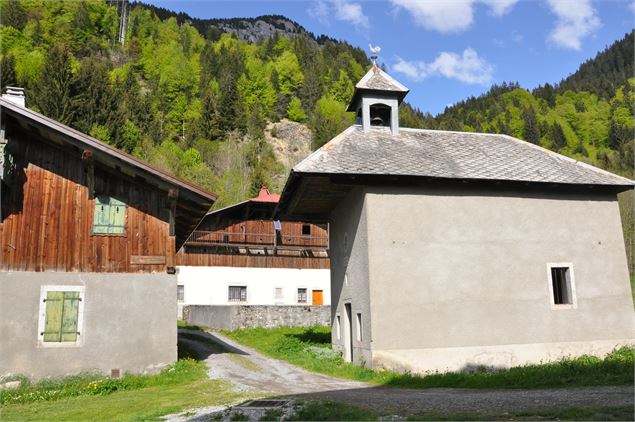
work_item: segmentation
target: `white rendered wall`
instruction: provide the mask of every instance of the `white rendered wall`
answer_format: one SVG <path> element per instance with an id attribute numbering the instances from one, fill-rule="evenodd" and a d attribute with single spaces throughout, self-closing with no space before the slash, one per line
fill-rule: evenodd
<path id="1" fill-rule="evenodd" d="M 299 269 L 265 268 L 223 267 L 189 266 L 179 266 L 177 271 L 178 277 L 178 285 L 184 285 L 184 301 L 178 305 L 230 305 L 239 304 L 262 305 L 297 305 L 297 288 L 307 288 L 307 302 L 300 305 L 312 305 L 312 290 L 323 290 L 323 305 L 330 305 L 330 271 L 326 269 Z M 228 302 L 228 286 L 247 286 L 247 302 Z M 282 288 L 282 298 L 275 298 L 275 288 Z"/>

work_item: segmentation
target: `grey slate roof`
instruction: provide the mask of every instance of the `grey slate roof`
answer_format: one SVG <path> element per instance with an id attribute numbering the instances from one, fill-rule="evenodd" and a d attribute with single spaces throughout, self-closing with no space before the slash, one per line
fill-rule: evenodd
<path id="1" fill-rule="evenodd" d="M 408 92 L 408 89 L 379 68 L 374 66 L 367 73 L 358 83 L 356 86 L 357 89 L 366 89 L 387 91 Z"/>
<path id="2" fill-rule="evenodd" d="M 401 129 L 398 135 L 392 136 L 388 128 L 374 127 L 366 134 L 358 124 L 350 127 L 294 167 L 293 172 L 306 173 L 384 175 L 418 176 L 440 178 L 534 182 L 568 184 L 634 186 L 633 181 L 518 139 L 505 135 L 413 129 Z"/>

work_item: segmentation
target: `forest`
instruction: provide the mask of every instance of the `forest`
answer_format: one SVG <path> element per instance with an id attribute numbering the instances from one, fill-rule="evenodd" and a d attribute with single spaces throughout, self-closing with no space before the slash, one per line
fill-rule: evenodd
<path id="1" fill-rule="evenodd" d="M 254 195 L 262 184 L 279 191 L 286 174 L 263 135 L 267 123 L 287 119 L 308 125 L 312 133 L 312 148 L 318 148 L 353 122 L 353 115 L 344 111 L 356 84 L 370 66 L 363 50 L 325 36 L 316 37 L 294 22 L 295 31 L 286 35 L 276 33 L 253 44 L 209 25 L 223 21 L 226 28 L 241 23 L 235 20 L 200 20 L 141 3 L 131 4 L 125 38 L 119 39 L 121 2 L 90 0 L 85 1 L 3 0 L 0 12 L 0 62 L 2 87 L 16 85 L 27 89 L 27 106 L 219 194 L 218 208 Z M 633 31 L 584 64 L 573 74 L 555 85 L 547 84 L 530 91 L 512 82 L 493 86 L 486 94 L 457 103 L 435 117 L 403 103 L 400 113 L 401 126 L 422 128 L 505 133 L 629 177 L 633 177 L 634 114 Z M 261 19 L 279 23 L 280 16 L 269 16 Z"/>

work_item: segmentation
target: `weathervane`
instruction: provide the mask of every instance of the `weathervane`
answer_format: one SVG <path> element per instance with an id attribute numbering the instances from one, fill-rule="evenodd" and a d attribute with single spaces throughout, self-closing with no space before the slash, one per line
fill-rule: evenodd
<path id="1" fill-rule="evenodd" d="M 376 61 L 378 57 L 378 54 L 381 50 L 382 49 L 378 46 L 373 47 L 372 44 L 369 43 L 369 47 L 371 52 L 371 57 L 370 57 L 373 62 L 373 66 L 376 66 Z"/>

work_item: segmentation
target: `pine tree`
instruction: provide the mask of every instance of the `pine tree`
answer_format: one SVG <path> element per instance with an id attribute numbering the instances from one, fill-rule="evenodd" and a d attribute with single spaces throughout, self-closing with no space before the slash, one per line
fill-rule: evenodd
<path id="1" fill-rule="evenodd" d="M 522 116 L 524 122 L 523 137 L 525 140 L 530 142 L 534 144 L 540 144 L 540 129 L 534 109 L 530 106 L 523 109 Z"/>
<path id="2" fill-rule="evenodd" d="M 559 123 L 555 122 L 551 127 L 550 132 L 550 137 L 553 142 L 553 145 L 556 150 L 559 150 L 565 147 L 567 144 L 566 138 L 563 129 Z"/>
<path id="3" fill-rule="evenodd" d="M 67 47 L 62 44 L 54 44 L 50 49 L 47 55 L 40 74 L 35 84 L 34 103 L 43 114 L 64 124 L 69 124 L 73 118 L 73 108 L 71 104 L 71 87 L 73 79 L 71 64 L 71 56 Z"/>
<path id="4" fill-rule="evenodd" d="M 0 61 L 0 87 L 13 86 L 17 84 L 17 80 L 15 72 L 15 57 L 11 54 L 5 54 Z"/>
<path id="5" fill-rule="evenodd" d="M 26 11 L 22 5 L 19 0 L 4 0 L 0 7 L 0 24 L 13 27 L 21 31 L 25 26 L 27 22 L 27 15 Z"/>

